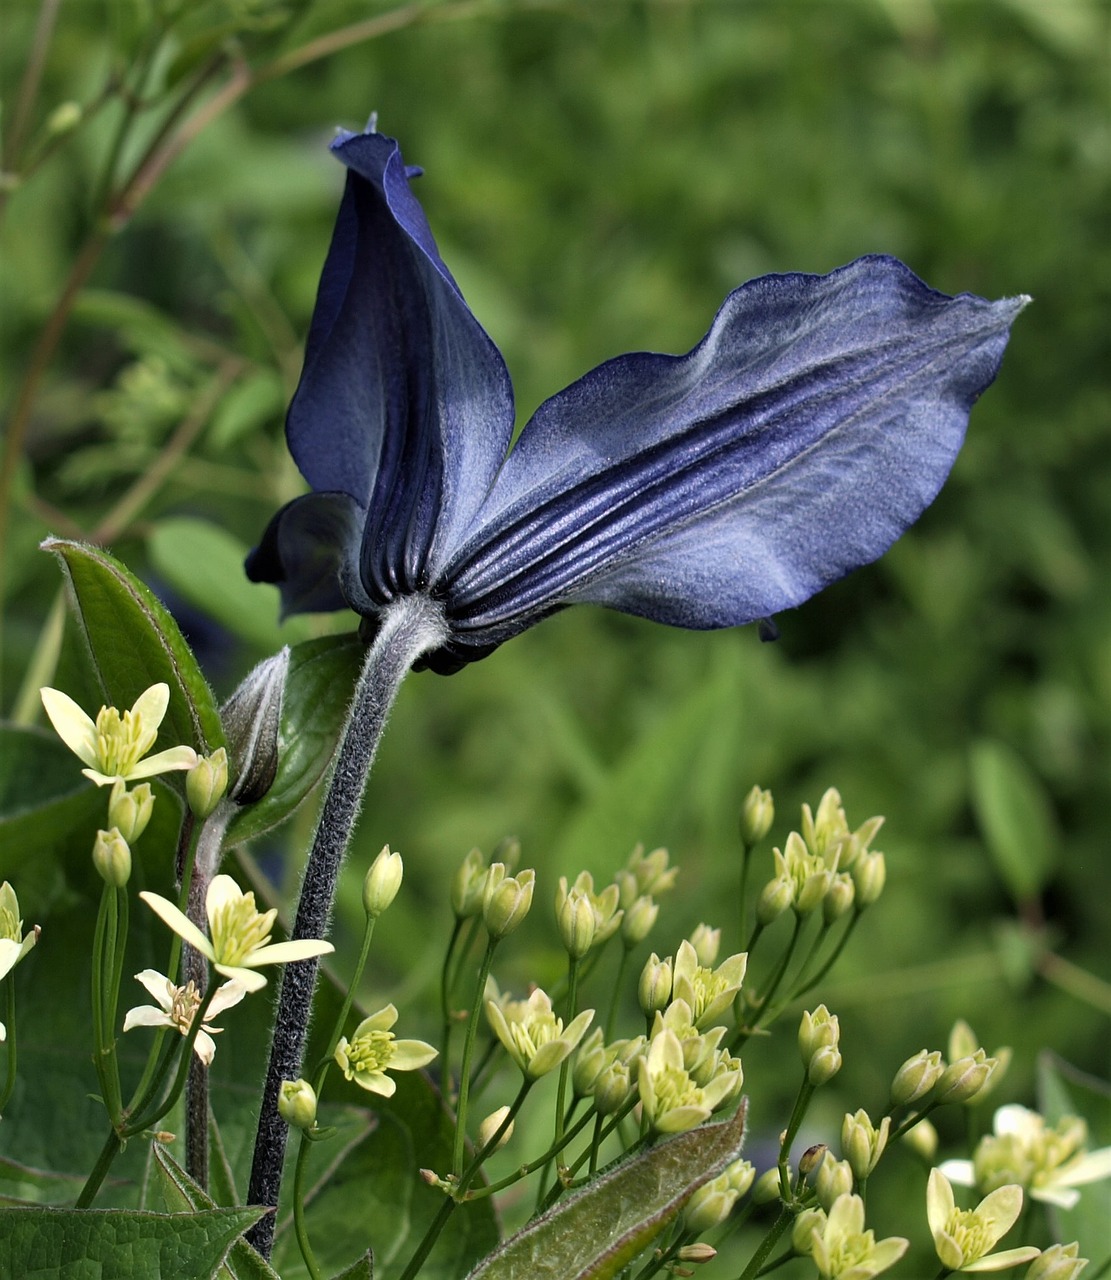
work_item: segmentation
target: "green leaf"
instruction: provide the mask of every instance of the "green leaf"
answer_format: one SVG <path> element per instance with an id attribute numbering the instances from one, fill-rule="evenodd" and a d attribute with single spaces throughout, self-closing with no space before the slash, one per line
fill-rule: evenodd
<path id="1" fill-rule="evenodd" d="M 150 1168 L 168 1211 L 174 1213 L 216 1209 L 215 1203 L 161 1145 L 155 1144 L 152 1150 Z M 243 1239 L 234 1242 L 219 1272 L 220 1280 L 280 1280 L 276 1271 Z M 263 1216 L 261 1209 L 256 1216 Z"/>
<path id="2" fill-rule="evenodd" d="M 334 1280 L 374 1280 L 373 1258 L 370 1251 L 335 1276 Z"/>
<path id="3" fill-rule="evenodd" d="M 744 1132 L 745 1112 L 744 1104 L 731 1119 L 683 1133 L 617 1165 L 510 1238 L 471 1273 L 470 1280 L 591 1280 L 613 1280 L 678 1214 L 690 1195 L 739 1157 Z"/>
<path id="4" fill-rule="evenodd" d="M 365 651 L 355 635 L 310 640 L 292 648 L 282 712 L 277 776 L 269 791 L 258 803 L 240 810 L 231 823 L 226 838 L 227 848 L 261 835 L 282 823 L 304 800 L 327 771 L 338 742 Z"/>
<path id="5" fill-rule="evenodd" d="M 1014 898 L 1021 902 L 1036 896 L 1045 886 L 1055 871 L 1059 846 L 1059 837 L 1051 803 L 1042 783 L 1011 748 L 1001 742 L 983 739 L 973 745 L 970 756 L 972 801 L 986 844 L 999 873 Z"/>
<path id="6" fill-rule="evenodd" d="M 171 701 L 159 734 L 158 749 L 179 744 L 191 745 L 204 755 L 225 744 L 217 705 L 198 664 L 174 619 L 148 588 L 116 559 L 98 548 L 51 538 L 41 545 L 59 557 L 69 580 L 77 616 L 108 702 L 126 710 L 145 689 L 160 681 L 170 685 Z"/>
<path id="7" fill-rule="evenodd" d="M 0 1274 L 7 1276 L 33 1276 L 38 1280 L 83 1280 L 96 1276 L 141 1277 L 145 1280 L 202 1280 L 215 1274 L 230 1245 L 263 1214 L 261 1208 L 217 1209 L 181 1214 L 158 1214 L 127 1210 L 84 1210 L 39 1207 L 31 1208 L 0 1208 Z"/>

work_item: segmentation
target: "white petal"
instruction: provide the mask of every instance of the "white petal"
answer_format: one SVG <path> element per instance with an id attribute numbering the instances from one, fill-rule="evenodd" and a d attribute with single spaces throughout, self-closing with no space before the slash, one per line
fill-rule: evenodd
<path id="1" fill-rule="evenodd" d="M 194 1041 L 193 1049 L 199 1059 L 206 1067 L 211 1064 L 215 1051 L 215 1043 L 210 1036 L 203 1030 L 199 1030 Z"/>
<path id="2" fill-rule="evenodd" d="M 133 976 L 157 1002 L 167 1014 L 172 1007 L 173 997 L 173 985 L 166 976 L 152 969 L 146 969 Z"/>
<path id="3" fill-rule="evenodd" d="M 86 764 L 92 766 L 98 764 L 96 724 L 78 705 L 74 700 L 61 691 L 46 687 L 40 690 L 40 695 L 47 714 L 55 730 L 64 743 Z"/>
<path id="4" fill-rule="evenodd" d="M 169 771 L 191 769 L 195 767 L 198 761 L 197 752 L 191 747 L 183 745 L 171 748 L 140 760 L 128 771 L 126 777 L 130 780 L 154 776 Z"/>
<path id="5" fill-rule="evenodd" d="M 267 945 L 252 952 L 244 961 L 252 968 L 267 964 L 277 964 L 306 959 L 334 952 L 334 946 L 330 942 L 310 939 L 304 939 Z"/>
<path id="6" fill-rule="evenodd" d="M 137 1026 L 166 1027 L 176 1029 L 176 1024 L 162 1011 L 151 1006 L 138 1006 L 128 1011 L 124 1018 L 123 1029 L 126 1032 Z"/>
<path id="7" fill-rule="evenodd" d="M 1024 1246 L 986 1255 L 959 1268 L 963 1272 L 978 1272 L 1002 1270 L 1030 1261 L 1037 1257 L 1040 1251 L 1032 1246 Z"/>
<path id="8" fill-rule="evenodd" d="M 215 964 L 216 971 L 223 975 L 240 983 L 248 993 L 260 991 L 266 986 L 266 978 L 253 970 L 245 968 Z"/>
<path id="9" fill-rule="evenodd" d="M 963 1186 L 974 1186 L 976 1181 L 973 1161 L 961 1159 L 951 1159 L 943 1162 L 938 1167 L 941 1173 L 952 1183 Z"/>
<path id="10" fill-rule="evenodd" d="M 157 730 L 166 713 L 169 701 L 169 686 L 165 683 L 156 683 L 142 693 L 131 708 L 132 716 L 139 715 L 145 728 Z"/>
<path id="11" fill-rule="evenodd" d="M 1068 1187 L 1083 1185 L 1111 1177 L 1111 1146 L 1089 1152 L 1064 1164 L 1050 1176 L 1051 1185 Z"/>
<path id="12" fill-rule="evenodd" d="M 214 951 L 208 939 L 175 905 L 159 895 L 144 890 L 139 895 L 171 929 L 212 962 L 215 958 Z"/>
<path id="13" fill-rule="evenodd" d="M 245 895 L 235 880 L 227 874 L 219 874 L 214 877 L 209 886 L 206 895 L 206 913 L 209 920 L 223 908 L 229 904 L 240 901 Z"/>
<path id="14" fill-rule="evenodd" d="M 1054 1186 L 1029 1189 L 1029 1194 L 1034 1199 L 1067 1210 L 1073 1208 L 1080 1199 L 1081 1192 L 1065 1186 Z"/>
<path id="15" fill-rule="evenodd" d="M 242 1001 L 248 993 L 247 989 L 240 981 L 233 979 L 221 985 L 214 994 L 205 1017 L 206 1022 L 212 1021 L 228 1009 Z"/>
<path id="16" fill-rule="evenodd" d="M 0 938 L 0 978 L 4 977 L 14 966 L 20 957 L 21 951 L 21 945 L 12 939 Z"/>

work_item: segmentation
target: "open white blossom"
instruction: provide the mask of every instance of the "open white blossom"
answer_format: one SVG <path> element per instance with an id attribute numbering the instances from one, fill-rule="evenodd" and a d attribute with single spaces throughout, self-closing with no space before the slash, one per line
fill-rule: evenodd
<path id="1" fill-rule="evenodd" d="M 126 1014 L 123 1026 L 125 1032 L 139 1026 L 175 1029 L 183 1036 L 187 1036 L 202 1000 L 202 994 L 191 980 L 183 987 L 175 985 L 164 975 L 152 969 L 145 969 L 135 976 L 157 1003 L 157 1007 L 147 1005 L 134 1007 Z M 241 982 L 233 979 L 221 985 L 213 996 L 194 1041 L 193 1050 L 206 1067 L 211 1064 L 215 1051 L 212 1035 L 220 1033 L 222 1029 L 211 1025 L 212 1021 L 244 998 L 248 991 Z"/>

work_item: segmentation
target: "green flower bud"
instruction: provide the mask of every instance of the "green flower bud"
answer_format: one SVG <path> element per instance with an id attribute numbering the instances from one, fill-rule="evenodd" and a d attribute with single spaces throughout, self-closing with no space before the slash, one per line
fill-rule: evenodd
<path id="1" fill-rule="evenodd" d="M 222 747 L 206 757 L 200 757 L 197 764 L 186 774 L 186 793 L 191 812 L 202 821 L 215 811 L 227 791 L 228 779 L 228 762 L 226 750 Z"/>
<path id="2" fill-rule="evenodd" d="M 479 1125 L 478 1134 L 478 1147 L 480 1151 L 485 1150 L 508 1116 L 510 1111 L 509 1106 L 503 1106 L 485 1117 Z M 514 1122 L 510 1122 L 500 1137 L 494 1150 L 500 1149 L 508 1143 L 512 1136 L 515 1127 Z"/>
<path id="3" fill-rule="evenodd" d="M 909 1105 L 919 1100 L 932 1090 L 945 1069 L 940 1052 L 923 1049 L 904 1062 L 897 1072 L 891 1087 L 891 1100 L 894 1105 Z"/>
<path id="4" fill-rule="evenodd" d="M 1034 1259 L 1026 1273 L 1025 1280 L 1074 1280 L 1088 1264 L 1088 1260 L 1078 1256 L 1079 1248 L 1078 1241 L 1067 1244 L 1056 1243 L 1050 1246 Z"/>
<path id="5" fill-rule="evenodd" d="M 473 848 L 466 856 L 453 876 L 451 886 L 451 903 L 454 914 L 461 920 L 473 917 L 482 910 L 483 896 L 487 875 L 487 865 L 483 855 L 479 849 Z"/>
<path id="6" fill-rule="evenodd" d="M 733 1162 L 726 1171 L 728 1175 L 730 1188 L 737 1193 L 738 1198 L 745 1195 L 753 1185 L 755 1178 L 755 1168 L 749 1161 L 742 1159 Z"/>
<path id="7" fill-rule="evenodd" d="M 840 1195 L 851 1193 L 854 1181 L 852 1169 L 847 1160 L 837 1160 L 828 1148 L 811 1181 L 819 1202 L 827 1213 Z"/>
<path id="8" fill-rule="evenodd" d="M 47 118 L 45 128 L 47 135 L 52 138 L 57 138 L 72 131 L 82 121 L 83 113 L 81 105 L 74 101 L 67 101 L 58 105 Z"/>
<path id="9" fill-rule="evenodd" d="M 853 862 L 850 873 L 856 888 L 856 901 L 861 908 L 871 905 L 880 897 L 885 886 L 886 874 L 885 856 L 879 852 L 867 852 L 862 854 Z"/>
<path id="10" fill-rule="evenodd" d="M 928 1119 L 923 1118 L 916 1123 L 902 1135 L 901 1140 L 908 1146 L 928 1165 L 932 1165 L 938 1149 L 939 1141 L 937 1130 Z"/>
<path id="11" fill-rule="evenodd" d="M 810 1060 L 807 1070 L 807 1077 L 811 1086 L 820 1087 L 833 1078 L 841 1068 L 843 1058 L 836 1048 L 829 1046 L 824 1046 L 815 1053 Z"/>
<path id="12" fill-rule="evenodd" d="M 589 898 L 579 890 L 571 889 L 564 897 L 559 907 L 557 923 L 562 943 L 570 958 L 577 961 L 585 956 L 592 946 L 595 935 L 595 912 Z"/>
<path id="13" fill-rule="evenodd" d="M 808 1067 L 814 1055 L 821 1049 L 828 1047 L 837 1048 L 839 1041 L 839 1022 L 836 1015 L 831 1015 L 825 1005 L 821 1004 L 812 1012 L 804 1012 L 801 1018 L 798 1035 L 798 1045 L 803 1064 Z"/>
<path id="14" fill-rule="evenodd" d="M 780 1174 L 778 1168 L 772 1167 L 755 1180 L 752 1189 L 752 1200 L 754 1204 L 759 1205 L 767 1204 L 780 1199 L 781 1195 L 781 1189 Z M 788 1184 L 792 1181 L 791 1174 L 788 1170 Z"/>
<path id="15" fill-rule="evenodd" d="M 717 1250 L 707 1243 L 701 1242 L 696 1242 L 681 1247 L 677 1252 L 676 1258 L 679 1263 L 690 1263 L 698 1265 L 712 1261 L 717 1255 Z M 683 1274 L 681 1271 L 675 1274 Z"/>
<path id="16" fill-rule="evenodd" d="M 774 820 L 774 802 L 770 790 L 762 790 L 757 786 L 753 786 L 743 802 L 740 818 L 740 833 L 743 844 L 750 849 L 759 844 L 766 836 Z"/>
<path id="17" fill-rule="evenodd" d="M 138 839 L 148 825 L 153 810 L 154 800 L 152 789 L 149 783 L 143 783 L 129 790 L 124 779 L 118 778 L 113 785 L 108 804 L 108 820 L 111 827 L 115 827 L 126 841 L 131 843 Z"/>
<path id="18" fill-rule="evenodd" d="M 841 1144 L 843 1155 L 848 1162 L 856 1179 L 861 1183 L 872 1173 L 886 1146 L 890 1129 L 890 1116 L 884 1116 L 878 1129 L 874 1127 L 867 1113 L 861 1109 L 854 1113 L 845 1115 L 841 1133 Z"/>
<path id="19" fill-rule="evenodd" d="M 623 941 L 627 949 L 631 949 L 646 938 L 656 923 L 659 911 L 659 906 L 650 895 L 640 895 L 625 911 L 621 927 Z"/>
<path id="20" fill-rule="evenodd" d="M 603 1029 L 595 1027 L 580 1044 L 576 1052 L 572 1073 L 572 1083 L 574 1092 L 577 1097 L 591 1096 L 599 1076 L 611 1059 L 606 1053 Z"/>
<path id="21" fill-rule="evenodd" d="M 792 1226 L 791 1240 L 792 1250 L 801 1255 L 809 1254 L 814 1236 L 824 1228 L 827 1220 L 827 1213 L 821 1208 L 810 1208 L 804 1210 L 797 1215 Z"/>
<path id="22" fill-rule="evenodd" d="M 664 1010 L 670 1002 L 673 982 L 673 966 L 671 958 L 662 960 L 653 952 L 643 967 L 638 986 L 638 997 L 641 1009 L 647 1017 Z"/>
<path id="23" fill-rule="evenodd" d="M 985 1087 L 997 1065 L 997 1059 L 988 1057 L 982 1048 L 978 1048 L 974 1054 L 958 1059 L 945 1069 L 937 1083 L 934 1096 L 937 1103 L 968 1103 L 975 1099 Z"/>
<path id="24" fill-rule="evenodd" d="M 501 939 L 518 927 L 530 910 L 534 891 L 535 873 L 529 868 L 512 877 L 505 875 L 505 864 L 495 862 L 489 869 L 483 896 L 483 915 L 485 927 L 491 938 Z"/>
<path id="25" fill-rule="evenodd" d="M 841 872 L 833 875 L 822 903 L 823 918 L 826 923 L 831 923 L 840 918 L 852 908 L 855 896 L 855 887 L 853 879 L 847 873 Z"/>
<path id="26" fill-rule="evenodd" d="M 234 765 L 235 781 L 229 797 L 239 805 L 254 804 L 270 790 L 276 776 L 278 765 L 280 729 L 286 681 L 290 663 L 290 648 L 285 647 L 252 669 L 221 709 L 221 718 Z"/>
<path id="27" fill-rule="evenodd" d="M 794 900 L 794 884 L 787 876 L 776 876 L 765 885 L 758 899 L 756 909 L 757 920 L 760 925 L 767 926 L 792 907 Z"/>
<path id="28" fill-rule="evenodd" d="M 391 905 L 399 890 L 403 876 L 403 862 L 400 854 L 390 850 L 386 844 L 373 862 L 364 879 L 362 899 L 365 912 L 371 919 L 376 919 Z"/>
<path id="29" fill-rule="evenodd" d="M 694 950 L 699 965 L 708 968 L 713 968 L 720 950 L 721 930 L 712 928 L 704 923 L 700 923 L 690 936 L 689 941 Z"/>
<path id="30" fill-rule="evenodd" d="M 113 827 L 108 831 L 99 830 L 94 843 L 92 856 L 95 867 L 105 882 L 118 888 L 124 887 L 129 881 L 132 869 L 132 859 L 129 845 L 117 828 Z"/>
<path id="31" fill-rule="evenodd" d="M 508 873 L 513 873 L 520 862 L 522 848 L 520 840 L 514 836 L 504 836 L 494 848 L 491 861 L 504 863 Z"/>
<path id="32" fill-rule="evenodd" d="M 605 1067 L 596 1080 L 593 1092 L 595 1110 L 601 1115 L 612 1115 L 624 1107 L 635 1087 L 633 1077 L 635 1065 L 619 1060 L 615 1060 Z"/>
<path id="33" fill-rule="evenodd" d="M 315 1126 L 317 1111 L 317 1096 L 310 1083 L 302 1078 L 294 1081 L 283 1081 L 280 1087 L 278 1102 L 278 1110 L 280 1115 L 290 1127 L 303 1131 L 311 1130 Z"/>

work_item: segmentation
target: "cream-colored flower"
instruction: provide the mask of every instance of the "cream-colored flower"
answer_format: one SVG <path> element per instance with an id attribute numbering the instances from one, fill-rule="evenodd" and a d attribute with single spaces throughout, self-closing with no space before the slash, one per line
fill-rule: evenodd
<path id="1" fill-rule="evenodd" d="M 894 1265 L 905 1253 L 909 1242 L 905 1238 L 893 1237 L 877 1242 L 871 1230 L 864 1230 L 864 1201 L 857 1195 L 841 1194 L 834 1202 L 824 1222 L 816 1222 L 809 1234 L 807 1250 L 815 1263 L 823 1280 L 867 1280 Z"/>
<path id="2" fill-rule="evenodd" d="M 527 1000 L 515 1001 L 506 997 L 486 1000 L 486 1012 L 490 1026 L 513 1060 L 528 1079 L 536 1080 L 561 1064 L 574 1050 L 582 1039 L 594 1016 L 594 1010 L 584 1010 L 565 1028 L 562 1020 L 553 1013 L 550 997 L 538 987 Z"/>
<path id="3" fill-rule="evenodd" d="M 169 771 L 194 768 L 198 761 L 197 752 L 190 746 L 177 746 L 148 757 L 169 704 L 169 687 L 164 683 L 157 683 L 141 694 L 130 710 L 121 714 L 115 707 L 102 706 L 94 722 L 66 693 L 47 687 L 40 690 L 42 702 L 54 728 L 63 741 L 87 766 L 82 772 L 98 786 L 153 776 Z"/>
<path id="4" fill-rule="evenodd" d="M 191 980 L 183 987 L 174 985 L 166 976 L 152 969 L 146 969 L 135 975 L 159 1006 L 138 1006 L 129 1010 L 124 1019 L 123 1030 L 127 1032 L 138 1025 L 175 1029 L 183 1036 L 187 1036 L 202 1000 L 202 994 Z M 222 1029 L 211 1025 L 212 1021 L 245 997 L 247 990 L 238 980 L 230 980 L 220 986 L 213 996 L 194 1041 L 193 1050 L 206 1067 L 211 1064 L 215 1051 L 212 1035 L 220 1033 Z"/>
<path id="5" fill-rule="evenodd" d="M 1005 1269 L 1029 1261 L 1038 1256 L 1039 1250 L 1033 1247 L 1020 1247 L 993 1253 L 996 1244 L 1013 1226 L 1021 1213 L 1023 1198 L 1021 1186 L 1009 1185 L 998 1188 L 983 1199 L 975 1209 L 963 1210 L 956 1207 L 951 1184 L 939 1167 L 931 1171 L 927 1193 L 927 1216 L 937 1255 L 944 1267 L 951 1271 L 989 1271 Z"/>
<path id="6" fill-rule="evenodd" d="M 735 1095 L 742 1083 L 739 1068 L 726 1068 L 704 1086 L 697 1085 L 685 1068 L 682 1045 L 675 1033 L 664 1028 L 651 1040 L 647 1054 L 637 1059 L 639 1091 L 644 1112 L 652 1126 L 658 1133 L 677 1133 L 691 1129 L 708 1119 L 714 1110 Z"/>
<path id="7" fill-rule="evenodd" d="M 632 907 L 637 898 L 646 895 L 657 897 L 673 888 L 679 871 L 678 867 L 669 867 L 669 854 L 666 848 L 658 848 L 646 855 L 643 845 L 637 844 L 626 863 L 615 875 L 615 882 L 618 886 L 621 906 L 627 910 Z"/>
<path id="8" fill-rule="evenodd" d="M 352 1080 L 365 1090 L 389 1098 L 396 1091 L 396 1083 L 386 1072 L 415 1070 L 428 1065 L 437 1055 L 437 1050 L 427 1043 L 417 1040 L 396 1040 L 391 1029 L 397 1021 L 398 1013 L 394 1005 L 389 1004 L 360 1023 L 351 1039 L 341 1038 L 335 1049 L 334 1058 L 348 1080 Z"/>
<path id="9" fill-rule="evenodd" d="M 593 922 L 590 946 L 597 947 L 608 940 L 620 927 L 625 913 L 619 907 L 620 890 L 616 884 L 610 884 L 599 893 L 595 892 L 593 877 L 589 871 L 582 871 L 569 888 L 567 877 L 560 877 L 555 902 L 557 923 L 568 913 L 566 905 L 570 897 L 588 903 Z M 561 933 L 565 927 L 560 923 Z"/>
<path id="10" fill-rule="evenodd" d="M 144 891 L 139 895 L 169 927 L 209 960 L 220 974 L 238 980 L 249 993 L 266 986 L 266 979 L 255 971 L 258 967 L 306 959 L 333 952 L 334 948 L 328 941 L 306 939 L 270 944 L 271 930 L 277 913 L 275 908 L 262 914 L 256 909 L 253 892 L 244 893 L 229 875 L 214 876 L 206 895 L 206 911 L 211 941 L 171 902 L 157 894 Z"/>
<path id="11" fill-rule="evenodd" d="M 0 888 L 0 979 L 4 978 L 26 955 L 37 942 L 40 931 L 39 926 L 35 926 L 24 936 L 17 897 L 9 882 L 4 881 Z M 6 1029 L 0 1021 L 0 1042 L 6 1041 Z"/>
<path id="12" fill-rule="evenodd" d="M 976 1187 L 982 1195 L 1010 1182 L 1020 1185 L 1035 1199 L 1066 1209 L 1072 1208 L 1081 1197 L 1076 1187 L 1111 1177 L 1111 1146 L 1086 1152 L 1087 1127 L 1082 1119 L 1066 1116 L 1054 1127 L 1050 1127 L 1039 1113 L 1013 1103 L 996 1110 L 993 1120 L 993 1134 L 982 1138 L 972 1160 L 949 1160 L 940 1167 L 950 1182 Z"/>
<path id="13" fill-rule="evenodd" d="M 746 972 L 748 959 L 747 953 L 737 953 L 729 957 L 716 968 L 711 969 L 700 964 L 694 946 L 686 939 L 679 944 L 675 959 L 672 999 L 685 1001 L 689 1007 L 694 1024 L 701 1030 L 714 1023 L 732 1004 L 741 987 Z"/>

